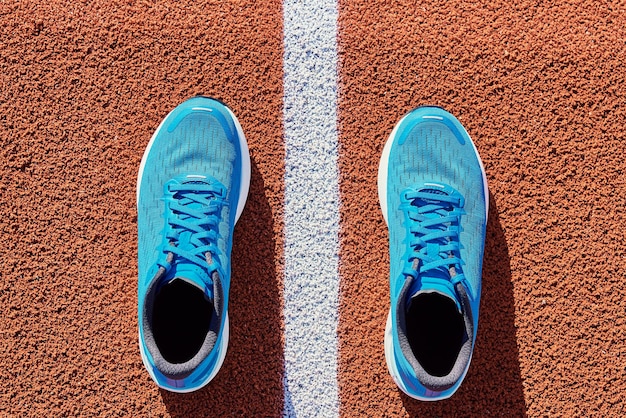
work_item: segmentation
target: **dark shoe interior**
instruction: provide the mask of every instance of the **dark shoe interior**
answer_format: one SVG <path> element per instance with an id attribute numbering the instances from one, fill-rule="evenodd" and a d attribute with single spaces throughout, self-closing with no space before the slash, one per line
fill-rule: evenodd
<path id="1" fill-rule="evenodd" d="M 213 310 L 211 302 L 205 296 L 204 292 L 197 287 L 182 280 L 173 280 L 159 289 L 154 301 L 152 329 L 155 341 L 164 359 L 171 363 L 178 364 L 187 362 L 198 353 L 207 335 Z"/>
<path id="2" fill-rule="evenodd" d="M 439 377 L 448 375 L 452 369 L 465 339 L 464 317 L 459 313 L 453 300 L 437 293 L 423 293 L 414 297 L 410 303 L 406 317 L 407 335 L 410 346 L 417 360 L 428 374 Z"/>

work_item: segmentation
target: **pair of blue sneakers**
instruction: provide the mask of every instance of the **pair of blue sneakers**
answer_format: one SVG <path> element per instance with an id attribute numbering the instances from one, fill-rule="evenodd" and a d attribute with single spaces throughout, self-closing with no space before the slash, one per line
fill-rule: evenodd
<path id="1" fill-rule="evenodd" d="M 139 334 L 141 357 L 150 375 L 159 386 L 172 392 L 190 392 L 203 387 L 216 375 L 224 360 L 228 342 L 228 301 L 233 228 L 245 206 L 250 180 L 250 159 L 244 134 L 234 114 L 222 103 L 206 97 L 195 97 L 181 104 L 166 117 L 152 137 L 141 161 L 137 189 L 138 220 Z M 389 228 L 391 303 L 385 334 L 385 351 L 388 368 L 397 385 L 411 397 L 426 400 L 445 399 L 456 391 L 468 369 L 476 336 L 481 285 L 481 273 L 488 203 L 487 183 L 481 161 L 469 136 L 458 120 L 441 108 L 421 107 L 406 115 L 394 129 L 384 148 L 379 168 L 378 185 L 381 208 Z"/>

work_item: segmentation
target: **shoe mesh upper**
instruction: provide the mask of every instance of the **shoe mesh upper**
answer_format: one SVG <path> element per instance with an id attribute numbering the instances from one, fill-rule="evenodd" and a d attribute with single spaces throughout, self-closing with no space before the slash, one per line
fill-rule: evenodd
<path id="1" fill-rule="evenodd" d="M 228 191 L 232 192 L 232 176 L 236 152 L 234 144 L 230 142 L 218 120 L 206 111 L 188 113 L 178 120 L 174 117 L 162 127 L 158 139 L 154 143 L 147 158 L 142 178 L 140 202 L 138 214 L 140 251 L 138 258 L 140 283 L 151 278 L 148 273 L 160 255 L 158 247 L 162 244 L 164 221 L 163 216 L 165 208 L 163 200 L 164 186 L 171 179 L 184 174 L 209 174 L 225 186 Z M 219 235 L 218 246 L 223 254 L 227 254 L 225 241 L 229 236 L 229 208 L 226 204 L 222 211 L 222 221 L 219 225 Z M 227 261 L 222 254 L 220 264 L 226 268 Z M 176 126 L 170 133 L 171 125 Z M 225 199 L 230 201 L 230 195 Z"/>
<path id="2" fill-rule="evenodd" d="M 486 221 L 482 171 L 471 143 L 467 140 L 461 145 L 450 128 L 443 123 L 426 121 L 418 124 L 406 136 L 403 144 L 395 143 L 391 150 L 388 165 L 389 169 L 387 194 L 388 216 L 390 235 L 391 273 L 392 280 L 400 277 L 404 266 L 406 247 L 406 233 L 404 215 L 400 208 L 401 193 L 407 188 L 430 182 L 436 182 L 446 184 L 457 190 L 464 197 L 466 214 L 462 218 L 460 240 L 463 247 L 460 252 L 464 262 L 463 271 L 472 288 L 471 293 L 474 298 L 479 293 L 483 253 L 483 233 Z"/>

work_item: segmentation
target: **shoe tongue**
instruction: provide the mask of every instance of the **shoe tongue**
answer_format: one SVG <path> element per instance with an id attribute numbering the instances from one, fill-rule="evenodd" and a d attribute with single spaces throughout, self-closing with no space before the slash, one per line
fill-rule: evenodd
<path id="1" fill-rule="evenodd" d="M 211 186 L 215 190 L 209 192 L 205 191 L 204 193 L 216 197 L 220 197 L 224 195 L 224 186 L 212 177 L 197 175 L 188 175 L 177 178 L 177 181 L 181 184 Z M 193 210 L 201 210 L 204 208 L 204 204 L 187 198 L 182 198 L 179 203 Z M 180 218 L 184 220 L 189 218 L 190 216 L 180 215 Z"/>
<path id="2" fill-rule="evenodd" d="M 192 184 L 212 186 L 214 189 L 211 193 L 217 196 L 223 196 L 225 193 L 225 187 L 216 179 L 210 176 L 198 175 L 186 175 L 184 176 L 179 176 L 176 180 L 182 184 Z"/>
<path id="3" fill-rule="evenodd" d="M 211 300 L 213 300 L 213 282 L 205 271 L 197 265 L 189 263 L 174 264 L 165 279 L 164 283 L 168 283 L 174 280 L 182 280 L 198 288 Z"/>
<path id="4" fill-rule="evenodd" d="M 424 198 L 422 199 L 429 203 L 435 202 L 439 202 L 439 199 L 437 199 L 437 196 L 447 196 L 450 194 L 445 191 L 446 187 L 444 184 L 436 183 L 427 183 L 422 186 L 417 188 L 418 191 L 422 193 L 427 193 L 432 195 L 432 199 Z"/>
<path id="5" fill-rule="evenodd" d="M 453 300 L 456 305 L 458 312 L 462 313 L 461 305 L 456 291 L 453 284 L 450 281 L 441 279 L 424 277 L 419 280 L 415 280 L 412 284 L 408 292 L 409 298 L 409 302 L 419 295 L 429 293 L 435 293 Z"/>

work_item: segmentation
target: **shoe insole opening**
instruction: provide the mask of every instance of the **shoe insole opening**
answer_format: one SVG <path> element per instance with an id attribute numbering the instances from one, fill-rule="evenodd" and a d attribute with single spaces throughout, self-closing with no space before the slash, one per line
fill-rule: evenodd
<path id="1" fill-rule="evenodd" d="M 188 361 L 194 357 L 200 350 L 209 330 L 213 309 L 211 302 L 199 288 L 182 280 L 174 280 L 160 287 L 155 298 L 153 308 L 152 323 L 154 339 L 164 359 L 173 364 L 180 364 Z"/>
<path id="2" fill-rule="evenodd" d="M 410 347 L 417 360 L 427 373 L 433 376 L 441 377 L 446 376 L 451 372 L 459 354 L 463 343 L 467 340 L 463 315 L 459 312 L 455 303 L 452 299 L 437 293 L 422 293 L 413 298 L 406 314 L 407 335 Z"/>

